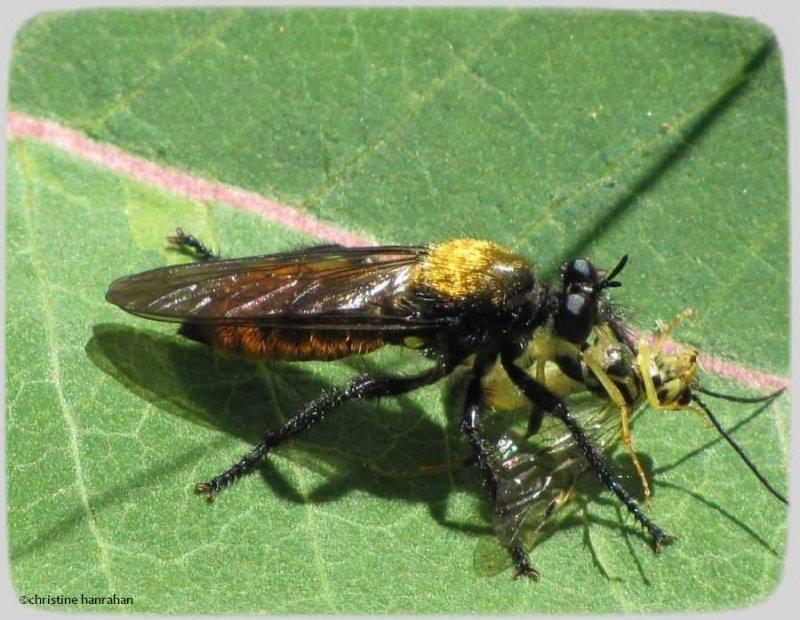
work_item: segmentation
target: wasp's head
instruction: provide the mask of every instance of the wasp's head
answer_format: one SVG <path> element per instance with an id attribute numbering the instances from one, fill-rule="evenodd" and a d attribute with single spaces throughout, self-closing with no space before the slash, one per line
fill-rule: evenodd
<path id="1" fill-rule="evenodd" d="M 562 288 L 555 317 L 555 329 L 559 336 L 574 344 L 583 343 L 588 338 L 591 331 L 598 321 L 598 309 L 600 294 L 606 288 L 619 287 L 621 284 L 613 279 L 622 269 L 627 261 L 627 254 L 608 275 L 602 276 L 588 259 L 574 259 L 565 265 L 562 272 Z"/>
<path id="2" fill-rule="evenodd" d="M 697 359 L 697 352 L 691 349 L 687 349 L 675 355 L 664 355 L 659 352 L 654 356 L 651 366 L 651 373 L 659 404 L 671 408 L 679 408 L 687 406 L 692 399 L 692 391 L 697 385 L 696 373 L 699 367 Z"/>

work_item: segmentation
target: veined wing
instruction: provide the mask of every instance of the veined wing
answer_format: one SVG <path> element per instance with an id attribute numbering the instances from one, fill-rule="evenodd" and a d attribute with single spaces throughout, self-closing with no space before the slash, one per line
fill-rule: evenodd
<path id="1" fill-rule="evenodd" d="M 552 515 L 557 506 L 559 499 L 575 482 L 587 465 L 585 458 L 577 446 L 572 436 L 558 419 L 547 416 L 544 421 L 530 448 L 522 449 L 505 436 L 497 443 L 498 467 L 500 476 L 497 499 L 497 530 L 504 542 L 516 542 L 520 536 L 537 531 L 543 522 Z M 603 452 L 619 437 L 619 421 L 616 408 L 603 403 L 593 402 L 573 410 L 591 441 Z"/>
<path id="2" fill-rule="evenodd" d="M 546 416 L 538 433 L 524 446 L 504 435 L 495 445 L 494 464 L 499 477 L 495 515 L 495 528 L 501 545 L 487 538 L 476 550 L 475 565 L 476 571 L 481 574 L 493 574 L 509 568 L 510 561 L 506 547 L 517 542 L 527 549 L 531 547 L 547 524 L 570 498 L 577 482 L 588 469 L 588 465 L 572 436 L 560 421 L 550 416 Z M 593 395 L 583 394 L 569 399 L 570 407 L 586 433 L 601 452 L 607 451 L 619 438 L 619 417 L 617 407 L 598 401 Z"/>
<path id="3" fill-rule="evenodd" d="M 368 248 L 350 248 L 327 246 L 271 255 L 164 267 L 121 278 L 112 283 L 106 295 L 107 300 L 135 315 L 157 320 L 230 325 L 238 324 L 325 329 L 363 330 L 417 328 L 436 325 L 418 318 L 404 296 L 412 270 L 425 256 L 427 248 L 418 246 L 383 246 Z"/>

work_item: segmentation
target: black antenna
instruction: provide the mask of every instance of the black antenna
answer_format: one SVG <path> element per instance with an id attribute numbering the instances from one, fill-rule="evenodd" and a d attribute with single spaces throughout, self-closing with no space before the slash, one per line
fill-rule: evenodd
<path id="1" fill-rule="evenodd" d="M 620 260 L 613 270 L 598 283 L 598 291 L 607 288 L 612 288 L 621 286 L 621 282 L 612 280 L 622 271 L 628 261 L 628 255 L 624 255 Z"/>
<path id="2" fill-rule="evenodd" d="M 758 469 L 745 452 L 727 432 L 705 404 L 697 395 L 693 394 L 692 399 L 704 412 L 721 435 L 731 446 L 738 454 L 759 480 L 775 497 L 788 506 L 788 501 L 785 496 L 775 489 L 762 473 Z"/>
<path id="3" fill-rule="evenodd" d="M 705 388 L 699 386 L 692 389 L 704 394 L 710 396 L 733 402 L 744 403 L 759 403 L 768 401 L 777 397 L 785 391 L 785 387 L 765 396 L 755 397 L 746 397 L 721 393 Z"/>

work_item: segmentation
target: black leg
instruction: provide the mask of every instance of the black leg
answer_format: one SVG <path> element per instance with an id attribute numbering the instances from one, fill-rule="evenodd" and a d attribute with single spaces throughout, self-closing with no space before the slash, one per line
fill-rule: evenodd
<path id="1" fill-rule="evenodd" d="M 167 237 L 169 242 L 177 247 L 190 253 L 194 252 L 194 256 L 200 260 L 214 260 L 219 259 L 219 256 L 192 235 L 185 233 L 181 227 L 176 229 L 176 235 Z"/>
<path id="2" fill-rule="evenodd" d="M 270 449 L 275 447 L 323 421 L 328 413 L 344 402 L 354 398 L 369 399 L 402 394 L 435 382 L 450 372 L 452 366 L 442 365 L 429 371 L 409 377 L 375 377 L 365 376 L 354 379 L 345 388 L 327 392 L 313 400 L 301 411 L 281 427 L 268 431 L 260 443 L 226 471 L 208 481 L 196 485 L 196 491 L 207 494 L 212 501 L 222 489 L 254 469 Z"/>
<path id="3" fill-rule="evenodd" d="M 672 538 L 645 515 L 637 503 L 627 492 L 612 473 L 605 459 L 591 441 L 575 418 L 571 414 L 564 402 L 536 381 L 514 363 L 513 354 L 504 353 L 501 359 L 505 370 L 514 384 L 534 403 L 539 405 L 541 409 L 561 420 L 571 433 L 577 445 L 588 461 L 591 467 L 606 487 L 612 491 L 640 524 L 651 534 L 654 551 L 659 552 L 665 543 L 669 542 Z"/>
<path id="4" fill-rule="evenodd" d="M 472 447 L 474 462 L 481 470 L 484 476 L 485 484 L 489 491 L 493 506 L 496 506 L 498 478 L 491 461 L 492 446 L 484 435 L 483 410 L 483 399 L 481 381 L 486 365 L 494 361 L 477 359 L 474 365 L 473 375 L 468 385 L 463 415 L 462 428 L 467 435 Z M 509 547 L 509 551 L 515 563 L 515 578 L 527 577 L 535 580 L 539 579 L 539 573 L 531 565 L 525 551 L 521 545 L 515 543 Z"/>

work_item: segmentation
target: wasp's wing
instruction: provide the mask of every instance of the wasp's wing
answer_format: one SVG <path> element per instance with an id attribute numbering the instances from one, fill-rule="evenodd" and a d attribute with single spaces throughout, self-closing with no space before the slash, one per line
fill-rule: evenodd
<path id="1" fill-rule="evenodd" d="M 520 544 L 526 548 L 530 548 L 547 523 L 569 499 L 578 480 L 587 469 L 586 460 L 568 430 L 554 417 L 546 416 L 539 431 L 532 439 L 532 446 L 522 446 L 505 435 L 497 442 L 493 459 L 498 476 L 497 496 L 495 510 L 495 528 L 502 546 L 487 542 L 483 549 L 476 551 L 476 571 L 491 574 L 507 568 L 509 560 L 506 548 L 513 544 Z M 591 394 L 569 400 L 571 409 L 586 433 L 602 453 L 619 438 L 618 410 L 606 403 L 599 403 Z"/>
<path id="2" fill-rule="evenodd" d="M 273 255 L 163 267 L 116 280 L 109 288 L 105 298 L 128 312 L 151 319 L 210 324 L 238 324 L 325 329 L 367 330 L 392 328 L 399 329 L 433 325 L 419 318 L 403 294 L 408 286 L 411 273 L 427 252 L 425 247 L 387 246 L 367 248 L 349 248 L 327 246 Z"/>

